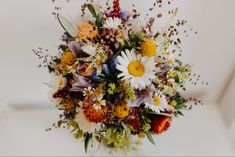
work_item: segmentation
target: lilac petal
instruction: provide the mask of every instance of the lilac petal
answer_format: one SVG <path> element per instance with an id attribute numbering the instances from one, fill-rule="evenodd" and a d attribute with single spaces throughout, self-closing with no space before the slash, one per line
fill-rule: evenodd
<path id="1" fill-rule="evenodd" d="M 68 46 L 70 50 L 74 53 L 77 58 L 78 56 L 81 52 L 81 46 L 83 46 L 79 43 L 75 41 L 72 41 L 68 43 Z"/>
<path id="2" fill-rule="evenodd" d="M 84 87 L 80 87 L 74 86 L 76 87 L 73 87 L 69 90 L 75 92 L 80 92 L 84 90 Z"/>
<path id="3" fill-rule="evenodd" d="M 143 103 L 145 99 L 143 96 L 141 97 L 140 97 L 133 101 L 128 101 L 128 105 L 131 107 L 139 107 L 141 103 Z"/>
<path id="4" fill-rule="evenodd" d="M 85 88 L 91 86 L 91 84 L 87 81 L 89 80 L 84 77 L 77 74 L 74 74 L 74 77 L 75 83 L 72 84 L 72 88 L 69 90 L 74 91 L 81 91 Z"/>
<path id="5" fill-rule="evenodd" d="M 162 64 L 164 65 L 160 65 L 160 69 L 161 69 L 160 73 L 164 73 L 170 71 L 172 67 L 171 66 L 167 64 Z"/>

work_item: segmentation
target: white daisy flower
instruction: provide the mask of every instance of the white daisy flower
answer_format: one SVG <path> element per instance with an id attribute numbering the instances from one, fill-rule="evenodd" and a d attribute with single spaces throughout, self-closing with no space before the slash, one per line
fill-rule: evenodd
<path id="1" fill-rule="evenodd" d="M 101 123 L 95 123 L 88 120 L 84 114 L 83 110 L 81 108 L 77 110 L 77 114 L 76 115 L 75 120 L 78 124 L 80 128 L 83 132 L 94 133 L 95 131 L 99 131 L 101 127 Z"/>
<path id="2" fill-rule="evenodd" d="M 119 18 L 114 18 L 111 17 L 107 18 L 105 23 L 103 27 L 106 28 L 118 29 L 119 27 L 120 25 L 121 27 L 121 19 Z"/>
<path id="3" fill-rule="evenodd" d="M 162 111 L 166 111 L 164 110 L 168 108 L 168 103 L 164 95 L 156 93 L 155 93 L 152 98 L 148 100 L 147 98 L 145 101 L 145 107 L 148 108 L 157 113 L 160 113 Z"/>
<path id="4" fill-rule="evenodd" d="M 56 89 L 60 89 L 65 87 L 67 83 L 67 79 L 62 76 L 54 75 L 52 75 L 51 78 L 50 83 L 51 87 Z"/>
<path id="5" fill-rule="evenodd" d="M 83 45 L 85 46 L 81 46 L 83 47 L 81 48 L 83 52 L 84 52 L 91 56 L 95 56 L 96 54 L 96 47 L 95 47 L 91 45 Z"/>
<path id="6" fill-rule="evenodd" d="M 148 57 L 143 57 L 139 54 L 140 55 L 136 55 L 133 50 L 129 51 L 130 50 L 125 50 L 125 52 L 122 51 L 120 56 L 117 57 L 117 59 L 119 63 L 116 67 L 121 72 L 118 76 L 118 78 L 122 78 L 122 80 L 125 80 L 130 81 L 130 84 L 133 88 L 138 89 L 143 89 L 147 86 L 150 85 L 152 80 L 156 77 L 155 74 L 155 69 L 156 71 L 154 57 L 146 58 Z"/>
<path id="7" fill-rule="evenodd" d="M 101 110 L 102 108 L 102 106 L 106 106 L 106 101 L 101 99 L 97 100 L 93 105 L 93 107 L 97 110 Z"/>
<path id="8" fill-rule="evenodd" d="M 88 88 L 84 88 L 84 90 L 82 92 L 84 97 L 89 97 L 94 93 L 94 89 L 91 87 L 86 87 Z"/>

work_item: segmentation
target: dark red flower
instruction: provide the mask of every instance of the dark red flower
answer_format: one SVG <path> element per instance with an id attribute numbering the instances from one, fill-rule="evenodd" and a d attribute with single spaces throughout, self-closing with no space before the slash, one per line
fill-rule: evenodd
<path id="1" fill-rule="evenodd" d="M 133 108 L 132 112 L 131 113 L 131 117 L 130 115 L 131 119 L 129 121 L 130 127 L 131 125 L 133 129 L 132 133 L 135 134 L 139 134 L 141 130 L 141 125 L 139 113 L 139 108 Z"/>
<path id="2" fill-rule="evenodd" d="M 67 98 L 65 97 L 69 96 L 70 92 L 69 94 L 69 90 L 68 87 L 64 87 L 63 89 L 59 90 L 55 93 L 53 94 L 53 98 L 56 98 L 54 99 L 59 98 Z"/>

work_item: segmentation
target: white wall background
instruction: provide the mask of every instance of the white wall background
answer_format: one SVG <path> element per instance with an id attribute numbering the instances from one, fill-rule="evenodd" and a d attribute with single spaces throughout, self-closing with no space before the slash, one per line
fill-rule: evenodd
<path id="1" fill-rule="evenodd" d="M 40 46 L 47 48 L 53 53 L 56 51 L 56 47 L 59 43 L 60 34 L 63 32 L 58 23 L 51 14 L 54 9 L 55 4 L 48 0 L 0 0 L 0 74 L 1 78 L 0 85 L 0 102 L 5 103 L 26 102 L 30 101 L 43 102 L 48 102 L 47 97 L 47 87 L 42 84 L 49 79 L 46 70 L 41 69 L 37 69 L 37 59 L 33 54 L 31 50 Z M 209 87 L 199 86 L 195 89 L 189 90 L 190 95 L 200 96 L 206 101 L 215 102 L 219 99 L 223 88 L 231 72 L 234 67 L 235 57 L 234 43 L 235 39 L 235 10 L 234 8 L 235 4 L 235 0 L 176 0 L 175 5 L 180 6 L 180 17 L 188 19 L 192 26 L 198 31 L 198 35 L 190 37 L 184 41 L 183 50 L 183 57 L 185 61 L 193 64 L 195 72 L 202 75 L 202 79 L 209 82 Z M 65 3 L 65 0 L 58 0 L 64 8 L 65 16 L 72 16 L 74 21 L 80 9 L 79 4 L 83 1 L 77 0 L 71 0 L 70 4 Z M 129 8 L 132 2 L 136 3 L 138 9 L 144 12 L 150 7 L 153 1 L 149 0 L 145 1 L 141 0 L 122 0 L 121 2 L 124 8 Z"/>

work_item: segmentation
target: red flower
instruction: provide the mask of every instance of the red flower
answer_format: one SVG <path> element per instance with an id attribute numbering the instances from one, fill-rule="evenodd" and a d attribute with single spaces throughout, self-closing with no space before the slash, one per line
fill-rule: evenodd
<path id="1" fill-rule="evenodd" d="M 133 132 L 132 130 L 133 134 L 139 134 L 141 130 L 141 125 L 139 113 L 139 108 L 133 108 L 132 112 L 131 113 L 131 118 L 129 122 L 130 126 L 132 126 L 133 130 Z"/>
<path id="2" fill-rule="evenodd" d="M 170 126 L 172 118 L 171 117 L 161 116 L 154 116 L 156 117 L 152 118 L 151 123 L 151 131 L 156 134 L 160 134 L 166 131 Z"/>

